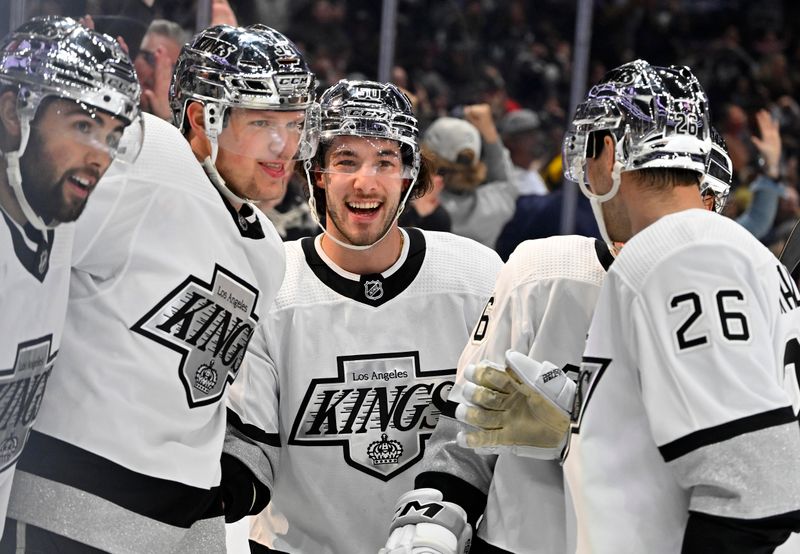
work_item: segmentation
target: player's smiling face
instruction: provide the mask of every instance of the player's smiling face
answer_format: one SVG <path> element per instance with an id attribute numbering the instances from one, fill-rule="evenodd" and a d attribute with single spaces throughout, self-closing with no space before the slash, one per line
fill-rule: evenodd
<path id="1" fill-rule="evenodd" d="M 112 153 L 121 138 L 124 128 L 122 121 L 106 113 L 97 111 L 90 112 L 81 104 L 71 100 L 58 99 L 44 102 L 31 126 L 27 147 L 20 161 L 22 185 L 29 203 L 36 213 L 46 221 L 70 222 L 76 220 L 82 212 L 89 196 L 112 161 Z"/>
<path id="2" fill-rule="evenodd" d="M 317 182 L 325 191 L 327 211 L 327 232 L 332 234 L 338 239 L 359 246 L 372 244 L 381 238 L 393 224 L 406 181 L 399 143 L 394 140 L 347 136 L 334 138 L 325 155 L 325 168 Z"/>
<path id="3" fill-rule="evenodd" d="M 279 111 L 232 108 L 227 113 L 225 126 L 218 139 L 219 151 L 215 165 L 228 186 L 238 195 L 258 202 L 275 203 L 282 199 L 294 168 L 294 159 L 302 132 L 305 115 L 304 111 Z"/>

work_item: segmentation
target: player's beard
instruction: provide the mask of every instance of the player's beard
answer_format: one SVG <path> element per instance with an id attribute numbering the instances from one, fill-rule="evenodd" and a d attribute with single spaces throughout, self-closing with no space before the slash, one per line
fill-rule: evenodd
<path id="1" fill-rule="evenodd" d="M 381 207 L 383 216 L 379 226 L 376 222 L 371 225 L 370 229 L 357 233 L 348 231 L 346 223 L 348 216 L 348 209 L 343 200 L 340 204 L 334 204 L 328 196 L 326 200 L 327 211 L 326 215 L 331 224 L 335 227 L 340 235 L 350 244 L 354 246 L 369 246 L 374 244 L 384 237 L 393 224 L 396 216 L 399 203 L 399 198 L 389 206 L 388 200 Z"/>
<path id="2" fill-rule="evenodd" d="M 68 176 L 78 171 L 80 168 L 72 168 L 57 176 L 58 169 L 51 164 L 49 158 L 44 152 L 41 136 L 37 128 L 32 127 L 25 153 L 19 160 L 22 186 L 26 199 L 33 209 L 45 222 L 52 223 L 70 222 L 76 220 L 84 210 L 88 197 L 67 199 L 64 190 Z M 96 181 L 100 178 L 96 169 L 89 167 L 81 168 L 81 173 L 91 175 Z"/>

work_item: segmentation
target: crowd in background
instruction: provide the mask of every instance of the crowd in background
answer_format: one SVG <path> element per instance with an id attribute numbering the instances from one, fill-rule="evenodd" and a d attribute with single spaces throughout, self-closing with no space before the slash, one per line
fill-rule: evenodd
<path id="1" fill-rule="evenodd" d="M 401 0 L 398 9 L 393 81 L 411 93 L 423 130 L 442 117 L 462 118 L 478 128 L 483 145 L 465 158 L 461 150 L 450 148 L 451 156 L 433 153 L 445 167 L 440 173 L 441 199 L 419 201 L 409 221 L 434 228 L 448 227 L 495 247 L 505 258 L 520 240 L 551 235 L 560 230 L 561 194 L 560 146 L 568 113 L 577 2 L 554 0 Z M 779 198 L 766 230 L 757 237 L 777 250 L 800 214 L 798 192 L 800 149 L 800 106 L 796 100 L 800 82 L 800 4 L 784 0 L 594 0 L 588 84 L 598 81 L 608 68 L 639 57 L 655 64 L 685 64 L 692 67 L 709 95 L 715 125 L 725 138 L 734 168 L 734 189 L 725 212 L 733 218 L 744 212 L 756 191 L 750 186 L 764 170 L 764 162 L 751 137 L 759 132 L 754 118 L 759 109 L 767 109 L 780 125 L 782 153 L 777 183 Z M 306 54 L 323 89 L 341 78 L 377 78 L 382 2 L 367 0 L 213 0 L 214 16 L 218 22 L 265 23 L 287 33 Z M 71 15 L 93 14 L 98 29 L 125 38 L 153 92 L 144 96 L 150 112 L 167 115 L 157 96 L 166 94 L 163 75 L 170 75 L 169 59 L 178 52 L 166 39 L 161 48 L 144 49 L 147 27 L 153 19 L 173 21 L 172 43 L 188 38 L 196 25 L 195 0 L 31 0 L 26 3 L 26 16 L 48 13 Z M 303 197 L 296 186 L 277 209 L 289 223 L 288 239 L 314 228 L 298 209 Z M 576 232 L 596 234 L 589 208 L 579 199 Z M 475 120 L 474 105 L 489 104 L 490 120 Z M 500 141 L 511 156 L 497 158 L 494 144 Z M 469 185 L 452 185 L 461 167 Z M 486 230 L 489 219 L 499 228 Z M 451 133 L 464 143 L 464 134 Z M 157 74 L 162 67 L 160 91 Z"/>

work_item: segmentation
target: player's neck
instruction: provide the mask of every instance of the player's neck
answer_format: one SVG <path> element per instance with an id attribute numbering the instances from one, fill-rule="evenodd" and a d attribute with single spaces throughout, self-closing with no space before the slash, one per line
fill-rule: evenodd
<path id="1" fill-rule="evenodd" d="M 0 164 L 0 205 L 9 216 L 20 225 L 24 225 L 27 220 L 13 191 L 8 181 L 6 170 L 6 165 L 3 160 Z"/>
<path id="2" fill-rule="evenodd" d="M 366 275 L 380 273 L 388 269 L 397 262 L 401 254 L 403 245 L 403 236 L 396 224 L 386 237 L 370 248 L 363 250 L 353 250 L 342 246 L 333 241 L 327 235 L 323 235 L 320 245 L 327 256 L 339 267 L 348 272 L 359 275 Z"/>
<path id="3" fill-rule="evenodd" d="M 630 199 L 627 203 L 633 236 L 664 216 L 691 209 L 705 209 L 697 187 L 689 186 L 677 186 L 667 191 L 644 191 L 640 188 L 636 191 L 628 189 Z"/>

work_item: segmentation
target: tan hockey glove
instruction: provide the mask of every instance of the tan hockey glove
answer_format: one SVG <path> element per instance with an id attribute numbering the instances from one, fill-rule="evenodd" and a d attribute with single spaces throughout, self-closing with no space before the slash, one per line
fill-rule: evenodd
<path id="1" fill-rule="evenodd" d="M 544 459 L 559 459 L 568 437 L 571 412 L 576 385 L 561 369 L 548 362 L 538 362 L 520 353 L 508 350 L 505 357 L 507 368 L 485 361 L 465 368 L 464 376 L 467 381 L 464 386 L 463 395 L 467 402 L 459 404 L 456 410 L 457 419 L 478 429 L 471 431 L 460 431 L 457 439 L 460 446 L 473 449 L 481 453 L 496 454 L 507 452 L 522 456 Z"/>
<path id="2" fill-rule="evenodd" d="M 471 542 L 472 529 L 467 520 L 467 514 L 460 506 L 443 500 L 443 496 L 440 491 L 430 488 L 414 489 L 401 496 L 396 505 L 389 538 L 384 548 L 380 549 L 379 554 L 468 554 Z"/>

